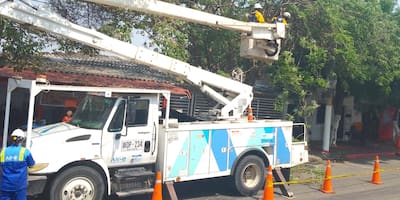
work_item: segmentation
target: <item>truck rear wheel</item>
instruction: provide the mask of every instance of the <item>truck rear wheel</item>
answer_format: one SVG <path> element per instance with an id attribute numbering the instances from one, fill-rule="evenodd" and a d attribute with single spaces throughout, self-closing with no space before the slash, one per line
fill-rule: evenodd
<path id="1" fill-rule="evenodd" d="M 50 187 L 49 196 L 51 200 L 67 200 L 71 199 L 78 200 L 103 200 L 105 192 L 105 185 L 100 174 L 92 168 L 85 166 L 77 166 L 65 170 L 55 178 Z"/>
<path id="2" fill-rule="evenodd" d="M 234 175 L 234 180 L 236 189 L 241 195 L 246 196 L 250 196 L 255 194 L 262 188 L 265 181 L 265 165 L 263 161 L 260 157 L 256 156 L 245 156 L 239 163 L 236 168 Z"/>

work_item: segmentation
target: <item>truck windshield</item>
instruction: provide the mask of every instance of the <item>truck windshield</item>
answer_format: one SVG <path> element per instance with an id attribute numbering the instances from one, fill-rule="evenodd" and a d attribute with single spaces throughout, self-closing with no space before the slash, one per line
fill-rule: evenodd
<path id="1" fill-rule="evenodd" d="M 92 129 L 101 129 L 103 128 L 112 109 L 116 101 L 116 98 L 107 98 L 103 96 L 87 95 L 79 105 L 76 110 L 71 121 L 69 123 L 76 126 L 83 128 Z"/>

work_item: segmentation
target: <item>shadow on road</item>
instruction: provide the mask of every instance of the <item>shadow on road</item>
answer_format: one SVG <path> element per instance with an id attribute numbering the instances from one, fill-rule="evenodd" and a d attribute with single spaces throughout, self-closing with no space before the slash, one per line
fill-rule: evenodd
<path id="1" fill-rule="evenodd" d="M 240 196 L 236 191 L 234 187 L 233 183 L 230 177 L 223 177 L 221 178 L 217 178 L 200 180 L 177 183 L 174 184 L 175 189 L 177 195 L 179 199 L 187 199 L 205 197 L 211 198 L 210 197 L 218 195 L 229 196 L 235 197 Z M 163 192 L 165 197 L 169 197 L 167 189 L 168 188 L 164 187 Z M 171 199 L 167 198 L 165 199 Z"/>

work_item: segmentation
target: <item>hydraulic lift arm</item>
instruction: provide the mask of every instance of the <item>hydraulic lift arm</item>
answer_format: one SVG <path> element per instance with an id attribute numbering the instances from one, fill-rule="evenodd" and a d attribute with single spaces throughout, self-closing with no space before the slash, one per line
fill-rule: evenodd
<path id="1" fill-rule="evenodd" d="M 241 46 L 240 53 L 242 57 L 251 58 L 264 61 L 271 62 L 278 59 L 281 47 L 281 39 L 285 38 L 285 25 L 282 23 L 263 23 L 245 22 L 193 9 L 161 1 L 153 0 L 83 0 L 86 1 L 119 8 L 128 9 L 160 16 L 169 17 L 207 26 L 234 31 L 242 33 L 241 38 Z"/>
<path id="2" fill-rule="evenodd" d="M 210 72 L 178 60 L 141 47 L 136 46 L 110 37 L 97 31 L 74 24 L 51 11 L 43 9 L 35 9 L 19 1 L 14 1 L 0 0 L 0 15 L 22 24 L 27 24 L 34 28 L 59 35 L 95 48 L 110 52 L 123 58 L 132 60 L 138 63 L 153 67 L 183 77 L 187 80 L 200 87 L 200 89 L 211 97 L 223 106 L 218 114 L 218 118 L 240 118 L 250 104 L 253 97 L 252 87 L 242 83 Z M 161 1 L 131 1 L 134 2 L 149 2 L 162 3 Z M 219 91 L 215 90 L 217 87 Z"/>

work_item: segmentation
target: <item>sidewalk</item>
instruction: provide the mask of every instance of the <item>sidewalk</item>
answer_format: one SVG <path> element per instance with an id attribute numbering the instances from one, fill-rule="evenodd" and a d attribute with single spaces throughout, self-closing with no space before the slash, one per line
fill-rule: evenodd
<path id="1" fill-rule="evenodd" d="M 309 162 L 302 165 L 297 166 L 292 169 L 291 180 L 302 180 L 323 178 L 325 171 L 327 160 L 331 160 L 332 164 L 337 163 L 346 163 L 356 161 L 357 163 L 361 159 L 366 159 L 372 163 L 377 155 L 381 158 L 400 158 L 400 150 L 396 148 L 394 144 L 389 142 L 385 143 L 374 143 L 370 142 L 365 145 L 361 145 L 348 143 L 338 143 L 335 147 L 331 147 L 329 153 L 322 152 L 322 144 L 317 142 L 311 142 L 309 146 Z"/>
<path id="2" fill-rule="evenodd" d="M 331 146 L 329 153 L 322 153 L 322 144 L 319 142 L 311 142 L 309 146 L 310 148 L 310 155 L 313 156 L 319 157 L 324 160 L 334 160 L 341 161 L 354 159 L 367 158 L 375 158 L 376 155 L 383 156 L 400 156 L 400 149 L 397 149 L 395 145 L 391 142 L 368 142 L 364 145 L 349 143 L 339 143 L 335 146 Z"/>
<path id="3" fill-rule="evenodd" d="M 346 160 L 342 162 L 331 161 L 331 185 L 334 192 L 333 194 L 320 192 L 320 190 L 323 186 L 326 166 L 327 161 L 322 161 L 324 164 L 318 164 L 318 168 L 320 171 L 314 169 L 312 174 L 308 174 L 308 176 L 300 177 L 299 182 L 290 185 L 290 192 L 294 192 L 294 198 L 301 200 L 338 200 L 342 199 L 363 200 L 374 200 L 378 199 L 391 200 L 396 200 L 400 199 L 397 192 L 400 179 L 399 173 L 400 171 L 400 160 L 393 156 L 389 157 L 383 156 L 380 163 L 380 179 L 385 184 L 372 184 L 371 180 L 373 176 L 374 168 L 374 159 L 367 158 L 363 159 L 358 159 Z M 278 187 L 274 187 L 274 200 L 284 200 L 289 198 L 284 196 Z M 302 182 L 308 178 L 316 180 L 317 181 Z M 310 164 L 304 165 L 309 167 L 309 168 L 317 166 Z M 262 192 L 258 195 L 261 196 Z"/>
<path id="4" fill-rule="evenodd" d="M 290 189 L 289 190 L 294 193 L 295 198 L 302 199 L 318 200 L 323 199 L 349 199 L 353 192 L 353 187 L 362 192 L 376 190 L 375 184 L 367 183 L 371 180 L 376 154 L 380 157 L 381 169 L 384 169 L 381 174 L 384 182 L 390 181 L 391 178 L 400 171 L 400 150 L 392 142 L 378 143 L 374 143 L 370 142 L 364 145 L 349 143 L 338 143 L 336 147 L 331 147 L 329 153 L 322 153 L 322 143 L 311 142 L 309 149 L 309 162 L 292 168 Z M 322 193 L 320 190 L 324 181 L 325 172 L 327 165 L 327 160 L 331 160 L 332 179 L 335 195 Z M 275 187 L 276 200 L 287 199 L 287 197 L 283 197 L 281 191 Z M 365 195 L 364 197 L 354 199 L 365 199 Z M 392 200 L 395 198 L 389 197 L 387 198 Z"/>

